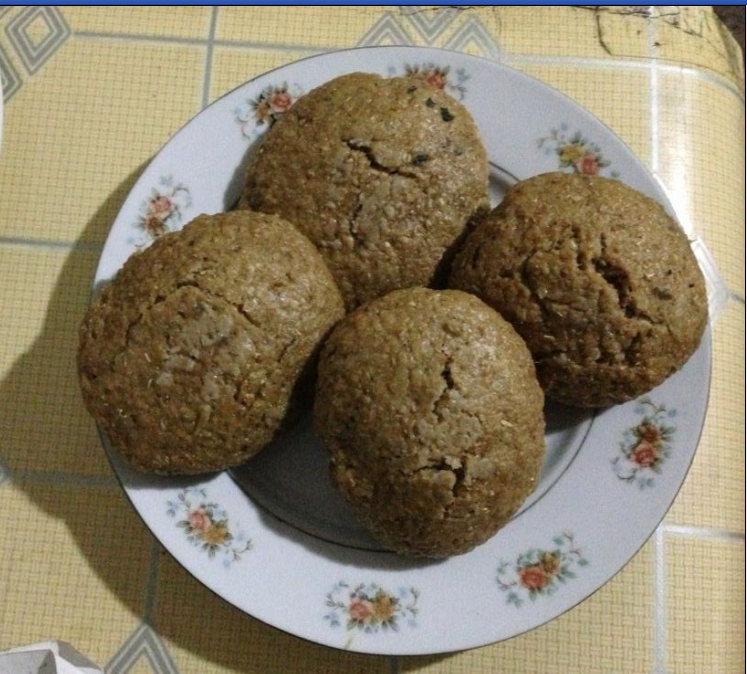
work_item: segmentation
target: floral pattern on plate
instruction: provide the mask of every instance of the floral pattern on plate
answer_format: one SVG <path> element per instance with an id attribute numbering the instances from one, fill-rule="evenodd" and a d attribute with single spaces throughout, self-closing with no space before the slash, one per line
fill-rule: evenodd
<path id="1" fill-rule="evenodd" d="M 514 562 L 501 561 L 497 570 L 497 582 L 500 590 L 506 593 L 506 603 L 513 604 L 519 608 L 527 597 L 534 602 L 538 597 L 552 595 L 567 581 L 576 578 L 576 567 L 583 567 L 589 564 L 583 555 L 582 550 L 575 545 L 573 533 L 564 532 L 552 539 L 554 546 L 550 548 L 532 548 L 520 554 Z"/>
<path id="2" fill-rule="evenodd" d="M 670 422 L 677 414 L 675 409 L 669 409 L 664 405 L 656 405 L 646 396 L 639 400 L 635 407 L 635 413 L 641 416 L 641 420 L 635 425 L 625 431 L 619 445 L 619 453 L 612 460 L 613 471 L 619 479 L 636 484 L 641 490 L 654 486 L 654 475 L 662 474 L 662 464 L 670 457 L 672 449 L 672 440 L 677 427 Z"/>
<path id="3" fill-rule="evenodd" d="M 375 633 L 381 630 L 398 632 L 403 621 L 411 628 L 417 627 L 416 618 L 419 610 L 417 606 L 419 595 L 419 591 L 413 587 L 399 589 L 395 595 L 376 583 L 362 583 L 352 586 L 346 582 L 340 580 L 326 596 L 326 605 L 330 610 L 324 617 L 332 627 L 339 627 L 344 624 L 347 630 L 368 633 Z"/>
<path id="4" fill-rule="evenodd" d="M 257 132 L 270 127 L 287 112 L 303 93 L 303 88 L 284 82 L 280 85 L 270 85 L 261 90 L 258 96 L 252 99 L 248 99 L 234 110 L 234 115 L 243 135 L 248 138 L 252 138 Z"/>
<path id="5" fill-rule="evenodd" d="M 209 500 L 205 488 L 187 488 L 180 491 L 174 500 L 167 501 L 167 515 L 177 519 L 176 526 L 181 529 L 189 542 L 206 553 L 211 558 L 222 555 L 224 567 L 240 560 L 241 555 L 252 549 L 252 541 L 241 532 L 232 533 L 227 512 L 216 503 Z"/>
<path id="6" fill-rule="evenodd" d="M 147 241 L 131 241 L 136 245 L 141 245 L 181 226 L 185 212 L 192 204 L 190 189 L 170 176 L 161 176 L 157 187 L 151 188 L 150 196 L 141 203 L 138 214 L 137 227 L 147 236 Z"/>
<path id="7" fill-rule="evenodd" d="M 458 100 L 462 100 L 467 92 L 465 84 L 470 78 L 463 68 L 457 68 L 452 75 L 450 66 L 439 65 L 432 62 L 420 64 L 404 64 L 404 75 L 422 80 L 435 88 L 443 90 Z M 398 72 L 395 68 L 390 66 L 387 72 L 393 76 Z"/>
<path id="8" fill-rule="evenodd" d="M 557 128 L 552 128 L 548 136 L 538 139 L 538 147 L 544 150 L 547 155 L 557 155 L 558 169 L 568 172 L 584 175 L 601 175 L 612 178 L 619 178 L 619 173 L 613 169 L 607 170 L 610 166 L 610 161 L 606 159 L 600 147 L 583 136 L 580 131 L 571 132 L 567 124 L 563 123 Z"/>

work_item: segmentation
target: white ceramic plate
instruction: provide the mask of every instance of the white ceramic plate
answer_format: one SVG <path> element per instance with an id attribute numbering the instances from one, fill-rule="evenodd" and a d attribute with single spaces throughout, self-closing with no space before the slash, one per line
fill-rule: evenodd
<path id="1" fill-rule="evenodd" d="M 308 419 L 240 470 L 191 479 L 154 478 L 134 473 L 107 447 L 112 464 L 128 496 L 155 536 L 185 568 L 213 591 L 242 610 L 285 631 L 322 644 L 369 653 L 419 654 L 461 650 L 505 639 L 552 620 L 590 595 L 618 572 L 650 536 L 678 492 L 693 457 L 705 415 L 710 374 L 710 338 L 709 334 L 684 369 L 642 399 L 594 414 L 548 407 L 548 452 L 540 486 L 520 513 L 492 539 L 469 554 L 437 562 L 416 562 L 379 549 L 349 515 L 328 482 L 324 452 L 309 431 Z M 97 284 L 111 278 L 129 255 L 164 231 L 178 229 L 198 214 L 224 211 L 236 203 L 245 157 L 254 143 L 295 98 L 335 76 L 358 70 L 390 75 L 413 72 L 441 86 L 469 108 L 481 129 L 491 162 L 493 199 L 498 202 L 509 183 L 539 173 L 556 170 L 596 173 L 617 178 L 669 205 L 656 182 L 622 141 L 584 109 L 542 83 L 493 62 L 453 52 L 416 48 L 390 47 L 345 51 L 309 58 L 271 72 L 235 89 L 195 117 L 164 146 L 134 186 L 111 230 L 96 275 Z"/>

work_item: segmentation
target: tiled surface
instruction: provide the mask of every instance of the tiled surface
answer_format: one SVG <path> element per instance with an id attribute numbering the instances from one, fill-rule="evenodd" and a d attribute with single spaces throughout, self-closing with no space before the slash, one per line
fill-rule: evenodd
<path id="1" fill-rule="evenodd" d="M 716 259 L 729 287 L 744 298 L 745 273 L 744 256 L 745 144 L 723 129 L 743 129 L 745 125 L 744 108 L 733 104 L 734 92 L 715 80 L 701 80 L 695 87 L 692 73 L 666 70 L 657 76 L 656 95 L 659 117 L 656 133 L 659 139 L 655 170 L 662 180 L 674 205 L 688 218 L 693 231 L 702 236 Z M 704 110 L 708 124 L 694 124 L 688 112 L 692 109 Z M 698 181 L 694 186 L 691 177 L 693 172 L 709 176 L 707 181 Z M 726 227 L 732 234 L 728 237 L 721 235 Z"/>
<path id="2" fill-rule="evenodd" d="M 627 672 L 661 674 L 738 672 L 744 670 L 744 91 L 742 63 L 709 12 L 698 8 L 552 8 L 488 7 L 468 9 L 412 7 L 268 8 L 112 8 L 8 6 L 0 9 L 0 71 L 3 75 L 5 110 L 0 165 L 0 344 L 0 510 L 5 516 L 0 553 L 0 648 L 51 638 L 66 639 L 109 671 L 139 674 L 202 672 L 418 672 L 444 674 L 511 672 Z M 566 92 L 614 129 L 663 182 L 686 228 L 705 241 L 724 279 L 728 295 L 713 328 L 713 372 L 709 412 L 692 469 L 664 524 L 623 571 L 585 602 L 553 622 L 507 642 L 449 656 L 408 658 L 359 656 L 314 645 L 275 630 L 227 605 L 194 580 L 158 545 L 126 501 L 100 449 L 95 428 L 79 403 L 74 360 L 77 330 L 103 240 L 120 205 L 145 164 L 171 135 L 202 107 L 244 81 L 270 69 L 324 50 L 382 44 L 417 44 L 457 50 L 503 61 Z"/>
<path id="3" fill-rule="evenodd" d="M 648 165 L 652 152 L 652 139 L 648 125 L 640 123 L 651 116 L 650 74 L 640 69 L 621 70 L 609 63 L 601 66 L 568 68 L 563 62 L 540 62 L 517 59 L 513 64 L 517 69 L 558 89 L 579 103 L 620 135 L 639 157 Z M 625 100 L 624 107 L 619 104 L 620 100 Z"/>
<path id="4" fill-rule="evenodd" d="M 685 563 L 668 565 L 666 583 L 667 589 L 668 627 L 666 637 L 668 644 L 668 671 L 684 674 L 698 674 L 702 672 L 741 672 L 745 670 L 745 645 L 744 612 L 745 582 L 744 577 L 745 559 L 743 543 L 715 538 L 696 539 L 673 535 L 665 537 L 666 554 Z M 700 579 L 699 583 L 691 583 L 691 573 Z"/>
<path id="5" fill-rule="evenodd" d="M 248 49 L 236 47 L 216 47 L 213 54 L 209 100 L 212 101 L 247 81 L 271 70 L 308 56 L 308 52 L 301 51 L 256 49 Z"/>
<path id="6" fill-rule="evenodd" d="M 4 344 L 0 385 L 0 425 L 3 429 L 0 454 L 7 470 L 22 477 L 29 471 L 56 474 L 112 477 L 106 458 L 98 450 L 99 442 L 95 427 L 81 405 L 75 367 L 75 354 L 78 325 L 88 300 L 90 282 L 98 256 L 98 250 L 76 250 L 62 247 L 0 244 L 0 295 L 3 299 L 3 308 L 9 318 L 0 325 L 0 338 Z"/>
<path id="7" fill-rule="evenodd" d="M 745 398 L 745 373 L 739 357 L 745 350 L 745 318 L 744 305 L 732 300 L 720 316 L 713 330 L 713 382 L 723 384 L 712 386 L 708 413 L 697 453 L 687 479 L 665 522 L 673 525 L 702 527 L 707 530 L 738 532 L 744 535 L 745 517 L 743 505 L 745 496 L 745 429 L 744 420 Z M 723 503 L 739 504 L 743 507 L 722 507 Z"/>
<path id="8" fill-rule="evenodd" d="M 662 6 L 651 9 L 656 27 L 656 58 L 695 67 L 701 70 L 723 75 L 742 68 L 739 45 L 733 40 L 724 40 L 725 26 L 710 12 L 704 13 L 700 8 L 692 6 L 671 7 Z"/>
<path id="9" fill-rule="evenodd" d="M 474 672 L 541 672 L 545 674 L 565 674 L 569 672 L 616 672 L 634 674 L 651 671 L 655 661 L 656 617 L 655 579 L 650 573 L 655 564 L 654 543 L 648 543 L 631 561 L 620 574 L 582 604 L 544 627 L 499 644 L 448 657 L 403 659 L 401 672 L 424 672 L 428 674 L 470 674 Z"/>
<path id="10" fill-rule="evenodd" d="M 180 7 L 178 15 L 178 19 L 147 7 L 132 7 L 113 6 L 85 7 L 65 7 L 64 14 L 72 30 L 77 34 L 144 36 L 156 37 L 160 40 L 178 39 L 183 40 L 206 40 L 209 35 L 212 16 L 210 7 Z"/>
<path id="11" fill-rule="evenodd" d="M 4 485 L 0 493 L 0 511 L 13 520 L 0 545 L 0 562 L 6 571 L 0 579 L 0 595 L 3 599 L 0 623 L 0 642 L 4 647 L 47 640 L 52 637 L 74 644 L 85 644 L 86 654 L 96 662 L 104 663 L 139 625 L 145 608 L 145 587 L 153 542 L 116 484 L 77 486 L 40 480 L 19 479 Z"/>
<path id="12" fill-rule="evenodd" d="M 244 614 L 225 602 L 216 601 L 209 591 L 164 553 L 160 556 L 158 589 L 152 623 L 162 637 L 181 672 L 203 671 L 204 662 L 209 662 L 216 672 L 242 672 L 246 674 L 263 674 L 267 672 L 281 672 L 289 674 L 300 674 L 311 671 L 324 672 L 358 672 L 362 674 L 389 674 L 390 668 L 385 658 L 344 652 L 312 644 L 268 626 L 258 620 Z M 244 647 L 236 648 L 237 635 L 241 635 Z"/>
<path id="13" fill-rule="evenodd" d="M 651 28 L 647 19 L 647 7 L 588 7 L 560 7 L 538 14 L 533 7 L 512 8 L 497 8 L 491 12 L 491 18 L 499 35 L 500 42 L 508 54 L 527 57 L 567 57 L 575 59 L 596 59 L 614 61 L 626 61 L 643 59 L 649 56 L 650 33 Z"/>
<path id="14" fill-rule="evenodd" d="M 3 236 L 28 240 L 102 243 L 123 197 L 141 168 L 179 126 L 175 118 L 185 121 L 201 109 L 202 76 L 189 76 L 185 82 L 185 73 L 202 73 L 205 49 L 193 46 L 138 42 L 136 50 L 128 42 L 98 38 L 82 38 L 67 42 L 31 80 L 9 102 L 4 121 L 3 157 L 0 163 L 0 210 L 3 214 Z M 82 63 L 97 63 L 101 76 L 90 77 Z M 71 171 L 81 189 L 71 189 Z M 146 123 L 132 123 L 139 119 Z"/>

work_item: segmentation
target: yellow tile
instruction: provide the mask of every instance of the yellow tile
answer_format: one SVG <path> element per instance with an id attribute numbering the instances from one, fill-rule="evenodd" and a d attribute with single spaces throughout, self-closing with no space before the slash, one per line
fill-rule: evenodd
<path id="1" fill-rule="evenodd" d="M 745 104 L 731 90 L 685 72 L 666 71 L 658 74 L 658 100 L 659 120 L 657 133 L 659 140 L 658 172 L 678 212 L 689 219 L 695 231 L 703 237 L 730 289 L 743 295 L 745 280 Z"/>
<path id="2" fill-rule="evenodd" d="M 146 162 L 200 108 L 204 61 L 204 48 L 118 41 L 105 42 L 72 38 L 14 96 L 5 109 L 0 183 L 3 187 L 0 196 L 0 234 L 4 236 L 67 241 L 103 241 L 122 200 Z"/>
<path id="3" fill-rule="evenodd" d="M 744 76 L 743 59 L 739 45 L 715 14 L 710 6 L 660 6 L 652 8 L 655 33 L 655 58 L 696 67 L 713 72 L 726 78 L 733 83 L 737 83 Z"/>
<path id="4" fill-rule="evenodd" d="M 511 54 L 611 58 L 648 57 L 648 22 L 644 11 L 613 8 L 588 9 L 555 7 L 482 7 L 459 11 L 454 8 L 432 7 L 285 7 L 281 13 L 269 7 L 221 8 L 216 33 L 218 40 L 315 48 L 343 48 L 363 44 L 410 44 L 461 49 L 468 52 L 484 53 L 484 49 L 472 49 L 470 40 L 465 41 L 466 31 L 495 42 L 502 51 Z"/>
<path id="5" fill-rule="evenodd" d="M 713 367 L 710 398 L 705 425 L 694 460 L 687 478 L 666 519 L 666 523 L 720 529 L 744 533 L 745 521 L 745 311 L 744 305 L 732 300 L 719 317 L 713 330 Z"/>
<path id="6" fill-rule="evenodd" d="M 3 299 L 3 313 L 9 320 L 0 321 L 0 341 L 4 346 L 0 360 L 0 425 L 4 432 L 0 455 L 11 471 L 38 471 L 96 475 L 111 474 L 92 421 L 84 410 L 80 396 L 75 365 L 78 326 L 84 312 L 99 251 L 74 251 L 17 246 L 0 246 L 0 295 Z"/>
<path id="7" fill-rule="evenodd" d="M 368 6 L 354 7 L 350 6 L 324 7 L 285 6 L 280 9 L 273 6 L 254 6 L 250 8 L 233 6 L 220 8 L 216 30 L 216 39 L 224 41 L 248 42 L 258 45 L 287 45 L 291 50 L 295 47 L 332 48 L 342 48 L 354 46 L 357 42 L 382 14 L 383 7 Z"/>
<path id="8" fill-rule="evenodd" d="M 149 661 L 145 652 L 141 657 L 137 659 L 135 663 L 131 666 L 128 665 L 127 674 L 157 674 L 157 672 Z"/>
<path id="9" fill-rule="evenodd" d="M 47 23 L 41 15 L 37 15 L 36 18 L 32 19 L 26 26 L 24 31 L 30 40 L 32 44 L 40 44 L 50 33 L 49 25 Z"/>
<path id="10" fill-rule="evenodd" d="M 127 674 L 158 674 L 157 671 L 149 660 L 147 654 L 144 652 L 135 662 L 131 664 L 128 661 Z"/>
<path id="11" fill-rule="evenodd" d="M 654 565 L 653 546 L 649 542 L 614 579 L 580 605 L 545 626 L 505 642 L 446 657 L 415 657 L 400 660 L 402 673 L 435 674 L 472 674 L 476 672 L 541 672 L 545 674 L 567 674 L 571 672 L 609 672 L 638 674 L 651 671 L 653 662 L 654 586 L 653 581 Z"/>
<path id="12" fill-rule="evenodd" d="M 6 482 L 0 490 L 0 508 L 12 525 L 6 526 L 0 544 L 0 598 L 0 647 L 27 644 L 50 639 L 66 640 L 102 667 L 138 625 L 144 608 L 152 540 L 118 487 L 92 487 Z"/>
<path id="13" fill-rule="evenodd" d="M 211 14 L 211 7 L 181 6 L 167 11 L 160 7 L 130 6 L 67 6 L 61 10 L 73 31 L 110 34 L 147 35 L 151 36 L 203 39 L 208 37 Z"/>
<path id="14" fill-rule="evenodd" d="M 309 55 L 304 52 L 278 51 L 263 51 L 232 48 L 216 47 L 213 57 L 212 77 L 210 91 L 210 101 L 214 100 L 249 80 L 264 74 L 274 69 Z"/>
<path id="15" fill-rule="evenodd" d="M 240 672 L 244 674 L 265 674 L 269 672 L 282 672 L 286 674 L 317 672 L 346 672 L 387 674 L 391 671 L 389 658 L 344 652 L 310 643 L 270 627 L 243 613 L 212 593 L 191 576 L 166 553 L 160 556 L 157 596 L 154 626 L 163 639 L 180 671 L 187 672 Z M 288 610 L 292 611 L 292 598 L 284 598 L 289 601 Z"/>
<path id="16" fill-rule="evenodd" d="M 520 61 L 508 62 L 511 66 L 554 87 L 574 100 L 616 132 L 647 166 L 651 150 L 650 117 L 650 87 L 648 74 L 642 72 L 609 67 L 586 67 L 529 63 Z M 563 120 L 553 120 L 557 123 Z"/>
<path id="17" fill-rule="evenodd" d="M 666 538 L 665 547 L 667 590 L 667 650 L 669 657 L 667 671 L 679 674 L 732 674 L 745 671 L 745 550 L 743 542 L 708 541 L 671 536 Z"/>
<path id="18" fill-rule="evenodd" d="M 493 18 L 499 45 L 504 52 L 511 55 L 543 55 L 555 57 L 626 59 L 646 58 L 649 54 L 649 38 L 646 7 L 591 7 L 509 7 L 492 7 L 489 13 L 481 14 L 487 26 L 492 27 L 489 18 Z"/>

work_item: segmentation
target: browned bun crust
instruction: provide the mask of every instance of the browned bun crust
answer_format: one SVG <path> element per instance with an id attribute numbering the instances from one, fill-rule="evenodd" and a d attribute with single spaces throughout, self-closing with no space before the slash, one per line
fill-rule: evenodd
<path id="1" fill-rule="evenodd" d="M 625 402 L 651 390 L 684 365 L 699 345 L 708 317 L 705 282 L 685 233 L 657 202 L 616 180 L 551 172 L 515 184 L 498 207 L 469 234 L 452 267 L 449 285 L 476 294 L 510 321 L 529 346 L 536 364 L 539 378 L 549 398 L 584 407 L 596 407 Z"/>
<path id="2" fill-rule="evenodd" d="M 375 74 L 355 73 L 333 79 L 302 97 L 274 124 L 249 160 L 240 206 L 270 213 L 278 213 L 298 227 L 319 248 L 340 287 L 348 310 L 396 288 L 443 283 L 454 244 L 475 212 L 488 207 L 488 161 L 478 130 L 468 110 L 447 94 L 413 77 L 383 78 Z"/>
<path id="3" fill-rule="evenodd" d="M 392 292 L 359 308 L 336 325 L 321 352 L 314 411 L 315 428 L 331 454 L 331 478 L 362 522 L 383 545 L 405 555 L 435 557 L 460 554 L 487 540 L 512 517 L 536 485 L 544 455 L 543 397 L 528 350 L 511 326 L 478 298 L 462 292 L 414 288 Z"/>
<path id="4" fill-rule="evenodd" d="M 178 231 L 161 236 L 150 247 L 130 257 L 120 271 L 91 304 L 80 328 L 78 363 L 81 388 L 86 406 L 117 450 L 138 470 L 162 474 L 199 473 L 239 465 L 260 450 L 271 440 L 293 409 L 303 378 L 307 377 L 322 338 L 345 311 L 339 292 L 315 247 L 288 223 L 275 216 L 245 211 L 218 215 L 202 215 Z"/>

